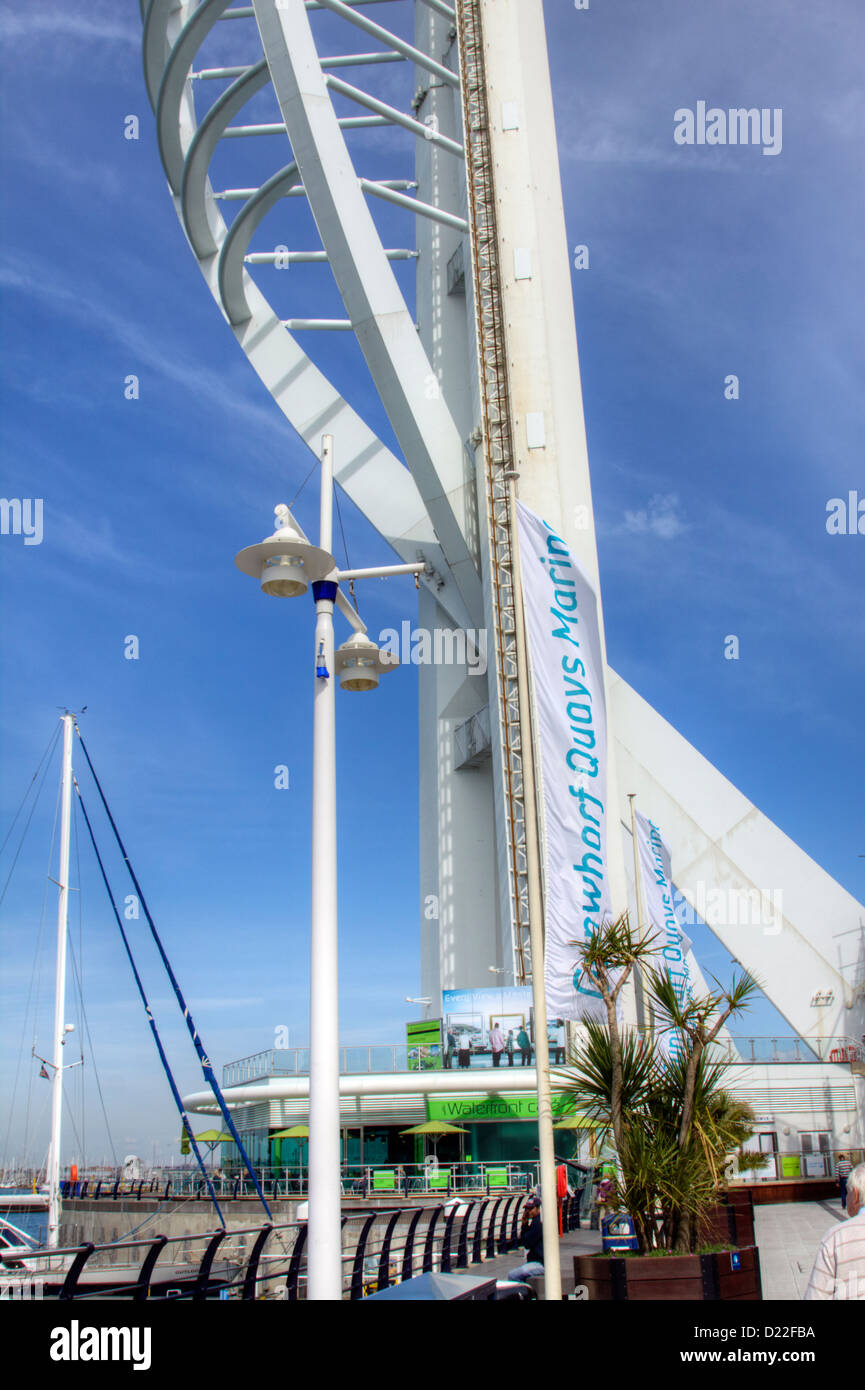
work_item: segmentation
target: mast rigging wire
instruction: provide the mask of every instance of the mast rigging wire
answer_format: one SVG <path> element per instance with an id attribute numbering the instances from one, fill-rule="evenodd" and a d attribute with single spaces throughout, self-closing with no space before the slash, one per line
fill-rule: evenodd
<path id="1" fill-rule="evenodd" d="M 11 822 L 0 848 L 1 856 L 25 803 L 32 790 L 33 785 L 45 760 L 49 758 L 60 735 L 60 727 L 58 723 L 45 749 L 30 782 L 27 787 L 17 810 Z"/>
<path id="2" fill-rule="evenodd" d="M 189 1119 L 178 1090 L 132 953 L 97 845 L 91 823 L 85 808 L 77 780 L 73 776 L 73 783 L 102 877 L 152 1034 L 166 1076 L 180 1117 L 207 1186 L 208 1191 L 223 1228 L 226 1224 L 209 1175 L 195 1138 Z"/>
<path id="3" fill-rule="evenodd" d="M 247 1154 L 214 1073 L 210 1060 L 205 1052 L 191 1014 L 171 966 L 148 907 L 142 890 L 108 805 L 77 723 L 75 729 L 104 809 L 111 826 L 150 929 L 194 1045 L 205 1078 L 216 1100 L 229 1131 L 253 1183 L 257 1195 L 269 1219 L 273 1219 L 258 1178 Z"/>
<path id="4" fill-rule="evenodd" d="M 6 881 L 0 894 L 0 906 L 4 900 L 22 848 L 34 814 L 44 785 L 47 771 L 47 763 L 46 763 L 42 778 L 21 835 Z M 4 847 L 32 786 L 32 782 L 37 774 L 35 775 L 16 814 L 4 841 Z M 59 728 L 54 739 L 55 744 L 59 733 Z"/>
<path id="5" fill-rule="evenodd" d="M 25 1033 L 34 994 L 34 979 L 36 984 L 35 999 L 33 1003 L 34 1035 L 31 1056 L 37 1040 L 36 1020 L 41 982 L 41 953 L 44 931 L 48 889 L 53 859 L 60 805 L 60 787 L 58 786 L 40 918 L 24 1013 L 24 1023 L 18 1053 L 3 1154 L 3 1166 L 5 1170 L 23 1054 Z M 42 778 L 9 875 L 3 895 L 8 887 L 22 845 L 34 813 L 46 779 L 49 764 L 45 762 Z M 28 1151 L 33 1078 L 32 1073 L 28 1085 L 25 1112 L 23 1150 L 25 1157 Z M 60 725 L 49 743 L 49 751 L 53 751 L 59 737 Z"/>

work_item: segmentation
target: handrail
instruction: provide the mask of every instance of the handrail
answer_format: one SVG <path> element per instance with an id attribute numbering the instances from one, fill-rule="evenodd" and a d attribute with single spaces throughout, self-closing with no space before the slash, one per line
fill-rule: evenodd
<path id="1" fill-rule="evenodd" d="M 171 1296 L 199 1302 L 218 1293 L 247 1301 L 263 1296 L 298 1301 L 304 1294 L 307 1223 L 289 1222 L 174 1236 L 159 1234 L 146 1238 L 66 1247 L 50 1252 L 51 1257 L 71 1257 L 69 1269 L 56 1272 L 62 1286 L 57 1296 L 65 1301 L 118 1296 L 139 1301 L 165 1292 L 167 1282 L 158 1280 L 158 1262 L 165 1249 L 181 1244 L 204 1246 L 200 1259 L 188 1261 L 182 1273 L 172 1269 Z M 346 1297 L 353 1302 L 366 1296 L 372 1287 L 383 1288 L 416 1275 L 418 1230 L 424 1221 L 422 1271 L 460 1269 L 511 1248 L 518 1240 L 518 1219 L 526 1198 L 522 1193 L 505 1198 L 454 1199 L 450 1205 L 406 1205 L 343 1215 L 342 1226 L 349 1234 L 342 1253 Z M 93 1257 L 146 1250 L 141 1266 L 131 1260 L 128 1280 L 99 1279 L 104 1269 Z M 52 1271 L 38 1268 L 47 1259 L 45 1251 L 15 1252 L 15 1263 L 36 1266 L 29 1276 L 44 1283 Z M 86 1266 L 94 1271 L 97 1286 L 90 1291 L 80 1280 Z M 270 1239 L 282 1242 L 282 1249 L 268 1256 L 263 1252 Z M 247 1252 L 245 1237 L 256 1236 Z M 226 1251 L 217 1267 L 216 1260 L 221 1251 Z"/>
<path id="2" fill-rule="evenodd" d="M 406 1200 L 456 1195 L 492 1195 L 492 1191 L 523 1192 L 538 1184 L 538 1164 L 536 1156 L 496 1162 L 474 1160 L 441 1162 L 436 1169 L 425 1164 L 343 1164 L 341 1171 L 345 1198 L 396 1197 L 400 1192 Z M 153 1175 L 132 1181 L 117 1179 L 111 1184 L 100 1178 L 92 1197 L 123 1202 L 149 1199 L 158 1204 L 207 1199 L 198 1170 L 192 1167 L 162 1167 Z M 276 1167 L 266 1164 L 254 1168 L 260 1187 L 280 1200 L 305 1199 L 308 1188 L 308 1169 L 304 1163 Z M 252 1200 L 254 1195 L 249 1175 L 232 1166 L 225 1171 L 217 1169 L 210 1177 L 219 1199 Z M 83 1195 L 84 1179 L 73 1183 L 63 1180 L 60 1191 L 66 1200 Z M 375 1188 L 374 1175 L 378 1172 L 393 1175 L 389 1187 Z"/>
<path id="3" fill-rule="evenodd" d="M 805 1039 L 795 1035 L 747 1035 L 714 1042 L 710 1047 L 726 1056 L 732 1065 L 746 1065 L 751 1062 L 770 1064 L 802 1063 L 809 1064 L 838 1060 L 865 1060 L 865 1048 L 861 1041 L 845 1035 Z M 228 1063 L 223 1067 L 223 1085 L 231 1086 L 272 1076 L 308 1074 L 309 1048 L 272 1048 Z M 340 1070 L 342 1075 L 404 1072 L 410 1074 L 407 1044 L 365 1044 L 340 1046 Z M 833 1051 L 850 1055 L 833 1058 Z"/>

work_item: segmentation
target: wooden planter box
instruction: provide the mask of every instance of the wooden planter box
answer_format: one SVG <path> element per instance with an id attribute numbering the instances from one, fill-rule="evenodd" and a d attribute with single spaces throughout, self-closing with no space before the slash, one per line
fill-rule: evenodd
<path id="1" fill-rule="evenodd" d="M 603 1257 L 582 1255 L 574 1257 L 574 1283 L 587 1287 L 589 1300 L 606 1301 L 634 1300 L 641 1301 L 761 1301 L 762 1291 L 758 1248 L 752 1245 L 739 1250 L 704 1255 Z M 734 1259 L 738 1259 L 738 1268 L 734 1268 Z"/>
<path id="2" fill-rule="evenodd" d="M 753 1196 L 750 1191 L 742 1190 L 726 1193 L 724 1200 L 706 1214 L 700 1224 L 700 1244 L 730 1244 L 741 1248 L 755 1245 Z"/>

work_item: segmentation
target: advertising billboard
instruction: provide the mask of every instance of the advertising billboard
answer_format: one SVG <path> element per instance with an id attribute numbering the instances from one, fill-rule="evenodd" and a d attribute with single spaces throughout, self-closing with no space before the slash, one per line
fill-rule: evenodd
<path id="1" fill-rule="evenodd" d="M 496 1067 L 530 1066 L 534 1064 L 536 1043 L 531 986 L 494 986 L 474 989 L 447 990 L 442 992 L 442 1033 L 443 1067 L 447 1069 L 482 1069 Z M 565 1063 L 565 1029 L 563 1019 L 549 1018 L 547 1030 L 547 1043 L 551 1063 Z"/>
<path id="2" fill-rule="evenodd" d="M 442 1069 L 442 1021 L 437 1019 L 407 1023 L 408 1071 Z"/>

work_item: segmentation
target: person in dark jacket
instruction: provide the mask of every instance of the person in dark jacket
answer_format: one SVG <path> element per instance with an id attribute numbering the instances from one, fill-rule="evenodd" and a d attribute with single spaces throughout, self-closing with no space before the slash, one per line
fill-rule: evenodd
<path id="1" fill-rule="evenodd" d="M 520 1236 L 520 1242 L 526 1251 L 526 1262 L 509 1272 L 507 1276 L 509 1281 L 522 1282 L 529 1278 L 542 1276 L 544 1272 L 543 1239 L 540 1199 L 534 1196 L 529 1198 L 523 1213 Z"/>
<path id="2" fill-rule="evenodd" d="M 836 1177 L 839 1184 L 842 1209 L 846 1210 L 847 1186 L 849 1177 L 853 1166 L 844 1152 L 838 1154 L 838 1160 L 836 1170 Z"/>

